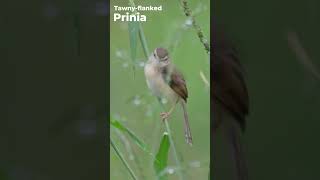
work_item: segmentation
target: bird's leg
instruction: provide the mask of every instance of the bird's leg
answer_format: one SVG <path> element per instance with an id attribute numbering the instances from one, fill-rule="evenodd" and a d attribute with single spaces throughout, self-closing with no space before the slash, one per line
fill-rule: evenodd
<path id="1" fill-rule="evenodd" d="M 168 119 L 168 118 L 175 108 L 177 103 L 178 103 L 179 99 L 173 104 L 173 106 L 171 108 L 168 112 L 164 112 L 160 113 L 160 115 L 163 121 L 164 120 Z"/>

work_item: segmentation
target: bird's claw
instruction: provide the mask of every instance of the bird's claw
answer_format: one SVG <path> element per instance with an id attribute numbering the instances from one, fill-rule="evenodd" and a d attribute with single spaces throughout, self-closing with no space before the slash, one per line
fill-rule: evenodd
<path id="1" fill-rule="evenodd" d="M 169 113 L 165 112 L 161 112 L 163 113 L 160 113 L 160 118 L 161 116 L 162 120 L 166 120 L 169 116 Z"/>

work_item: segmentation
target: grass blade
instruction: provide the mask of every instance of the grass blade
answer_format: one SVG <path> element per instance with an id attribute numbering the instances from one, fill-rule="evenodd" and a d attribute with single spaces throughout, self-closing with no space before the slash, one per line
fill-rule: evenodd
<path id="1" fill-rule="evenodd" d="M 149 53 L 149 51 L 146 39 L 144 35 L 143 29 L 140 23 L 139 24 L 139 36 L 141 44 L 143 48 L 144 53 L 146 58 L 148 59 Z"/>
<path id="2" fill-rule="evenodd" d="M 206 77 L 202 71 L 200 71 L 200 76 L 203 82 L 204 82 L 206 86 L 210 88 L 210 84 Z"/>
<path id="3" fill-rule="evenodd" d="M 142 140 L 129 129 L 123 125 L 120 121 L 114 119 L 113 118 L 110 122 L 112 126 L 118 129 L 123 132 L 128 134 L 135 144 L 139 147 L 145 152 L 152 156 L 154 159 L 154 157 L 151 152 L 147 146 L 144 142 L 143 140 Z"/>
<path id="4" fill-rule="evenodd" d="M 167 179 L 167 175 L 166 174 L 162 175 L 162 173 L 165 169 L 167 166 L 168 157 L 170 145 L 169 137 L 167 133 L 165 132 L 162 138 L 160 146 L 158 152 L 156 156 L 156 159 L 159 161 L 154 161 L 154 168 L 156 172 L 158 179 L 159 180 L 165 180 Z"/>
<path id="5" fill-rule="evenodd" d="M 124 158 L 122 154 L 119 150 L 119 149 L 115 144 L 112 139 L 113 138 L 110 138 L 110 142 L 112 147 L 116 153 L 116 154 L 122 162 L 128 171 L 131 176 L 133 180 L 138 180 L 138 179 L 131 168 L 130 167 L 128 163 Z"/>
<path id="6" fill-rule="evenodd" d="M 133 62 L 133 70 L 135 70 L 136 54 L 138 33 L 139 31 L 139 26 L 138 22 L 132 21 L 128 23 L 129 36 L 130 42 L 131 58 Z"/>
<path id="7" fill-rule="evenodd" d="M 300 41 L 296 32 L 288 32 L 287 36 L 289 47 L 293 50 L 301 64 L 304 65 L 306 69 L 310 71 L 312 75 L 314 75 L 319 81 L 320 79 L 320 72 L 315 65 L 309 55 L 306 51 L 306 50 L 302 45 Z"/>

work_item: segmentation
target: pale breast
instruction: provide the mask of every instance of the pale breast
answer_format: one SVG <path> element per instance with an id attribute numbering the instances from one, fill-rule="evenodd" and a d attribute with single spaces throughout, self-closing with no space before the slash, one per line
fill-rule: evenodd
<path id="1" fill-rule="evenodd" d="M 176 94 L 164 80 L 161 73 L 150 64 L 146 64 L 144 71 L 145 71 L 145 75 L 147 83 L 147 84 L 149 88 L 155 96 L 168 98 L 170 100 L 175 99 Z"/>

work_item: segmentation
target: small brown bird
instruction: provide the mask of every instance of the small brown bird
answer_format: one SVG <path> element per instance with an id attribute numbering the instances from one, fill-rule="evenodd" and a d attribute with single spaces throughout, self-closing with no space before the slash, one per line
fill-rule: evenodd
<path id="1" fill-rule="evenodd" d="M 182 106 L 184 114 L 184 121 L 185 139 L 188 144 L 192 146 L 192 138 L 186 106 L 187 99 L 188 97 L 188 93 L 185 80 L 183 76 L 175 67 L 171 62 L 168 51 L 164 48 L 159 47 L 154 50 L 146 64 L 144 70 L 147 84 L 152 93 L 159 98 L 165 97 L 172 104 L 172 108 L 168 112 L 164 112 L 160 114 L 163 120 L 167 119 L 176 107 L 176 104 L 180 102 Z"/>
<path id="2" fill-rule="evenodd" d="M 232 157 L 235 164 L 237 180 L 248 180 L 248 171 L 240 138 L 246 127 L 246 121 L 245 119 L 249 112 L 249 98 L 244 76 L 244 70 L 238 58 L 238 54 L 232 43 L 230 42 L 222 32 L 218 32 L 214 28 L 214 58 L 211 67 L 213 86 L 211 90 L 213 105 L 211 106 L 213 114 L 213 140 L 218 129 L 221 129 L 225 134 L 226 139 L 229 143 Z"/>

